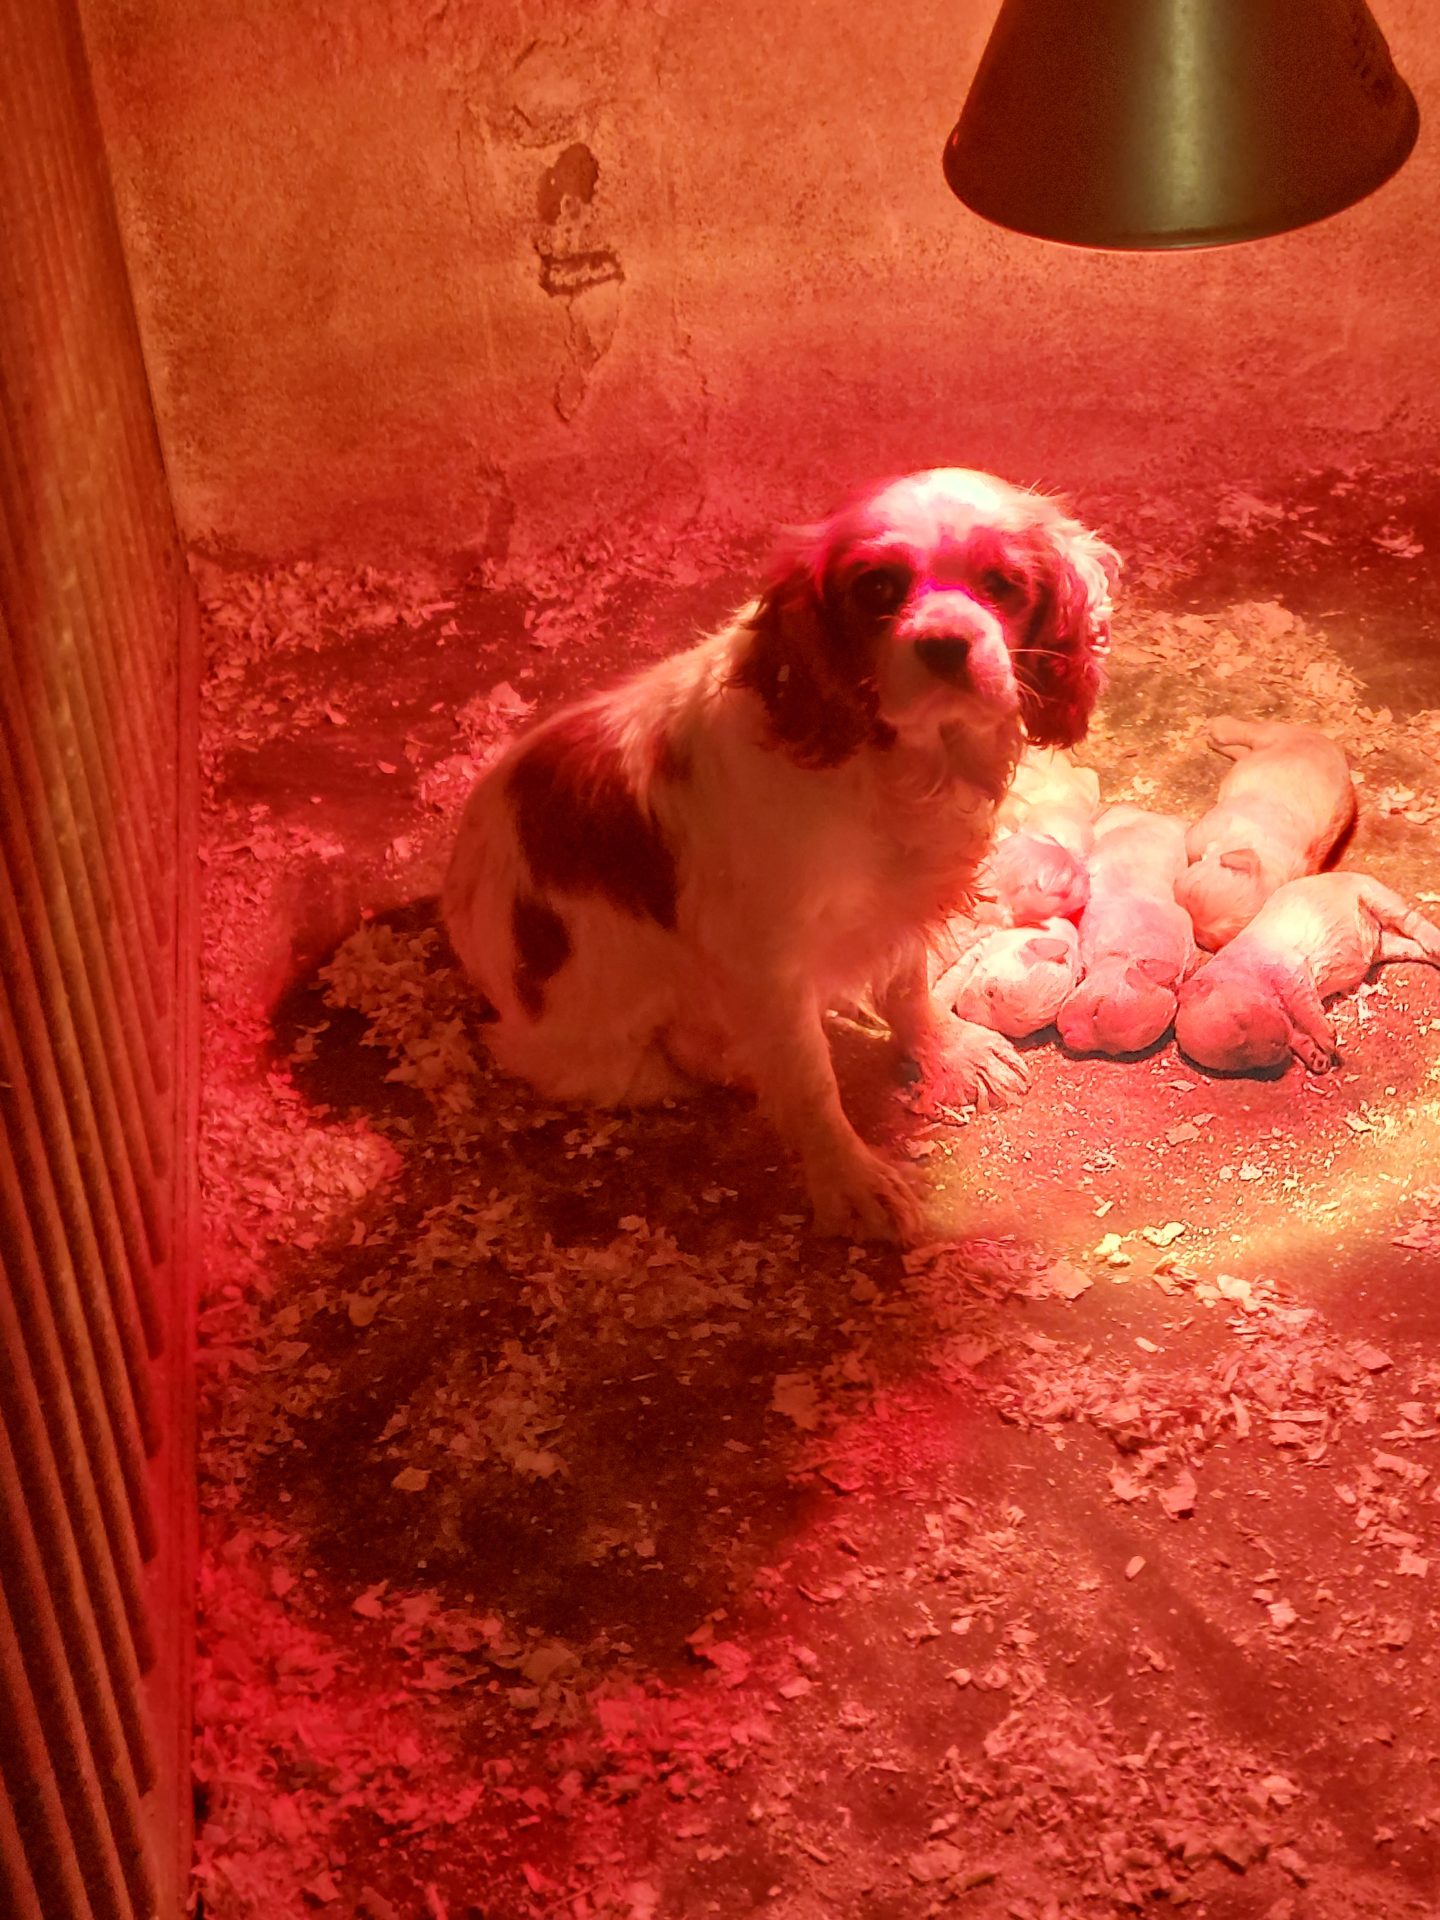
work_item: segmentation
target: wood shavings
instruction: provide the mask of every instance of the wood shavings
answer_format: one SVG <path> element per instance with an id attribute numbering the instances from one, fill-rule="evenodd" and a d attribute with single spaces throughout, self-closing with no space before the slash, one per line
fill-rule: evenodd
<path id="1" fill-rule="evenodd" d="M 1386 1351 L 1369 1342 L 1357 1342 L 1349 1350 L 1356 1364 L 1371 1373 L 1378 1373 L 1389 1369 L 1393 1364 L 1391 1357 Z"/>
<path id="2" fill-rule="evenodd" d="M 1160 1248 L 1167 1248 L 1185 1233 L 1187 1227 L 1181 1222 L 1171 1221 L 1160 1227 L 1149 1227 L 1142 1229 L 1142 1236 L 1151 1244 Z"/>
<path id="3" fill-rule="evenodd" d="M 712 1626 L 689 1636 L 689 1643 L 699 1658 L 713 1668 L 721 1684 L 728 1688 L 739 1688 L 748 1680 L 753 1663 L 751 1653 L 734 1641 L 714 1638 Z"/>
<path id="4" fill-rule="evenodd" d="M 1414 1194 L 1412 1204 L 1416 1210 L 1415 1216 L 1402 1232 L 1392 1236 L 1392 1244 L 1425 1253 L 1440 1251 L 1440 1189 L 1426 1188 Z"/>
<path id="5" fill-rule="evenodd" d="M 1412 530 L 1388 524 L 1371 536 L 1373 544 L 1382 551 L 1397 557 L 1406 559 L 1418 557 L 1425 551 L 1423 543 L 1416 538 Z"/>
<path id="6" fill-rule="evenodd" d="M 1191 1514 L 1194 1510 L 1198 1492 L 1197 1483 L 1194 1474 L 1185 1468 L 1173 1485 L 1160 1491 L 1158 1498 L 1161 1506 L 1170 1517 L 1178 1519 Z"/>
<path id="7" fill-rule="evenodd" d="M 1147 1481 L 1126 1467 L 1116 1464 L 1109 1469 L 1109 1482 L 1111 1491 L 1115 1498 L 1125 1503 L 1130 1503 L 1144 1498 L 1148 1490 Z"/>
<path id="8" fill-rule="evenodd" d="M 1093 1285 L 1091 1278 L 1067 1262 L 1059 1261 L 1047 1269 L 1041 1277 L 1042 1286 L 1065 1300 L 1076 1300 Z"/>
<path id="9" fill-rule="evenodd" d="M 1103 1261 L 1109 1265 L 1119 1267 L 1131 1264 L 1131 1257 L 1123 1252 L 1123 1237 L 1113 1232 L 1104 1235 L 1092 1251 L 1092 1257 Z"/>

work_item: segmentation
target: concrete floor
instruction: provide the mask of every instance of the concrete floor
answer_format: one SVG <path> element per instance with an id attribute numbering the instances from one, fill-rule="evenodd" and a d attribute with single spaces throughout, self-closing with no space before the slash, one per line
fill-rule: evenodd
<path id="1" fill-rule="evenodd" d="M 1136 1062 L 1074 1060 L 1041 1035 L 1025 1102 L 957 1128 L 921 1127 L 898 1102 L 873 1041 L 836 1023 L 843 1089 L 861 1130 L 924 1164 L 940 1244 L 912 1256 L 809 1238 L 794 1175 L 747 1104 L 724 1093 L 639 1118 L 552 1111 L 492 1074 L 426 907 L 476 758 L 534 711 L 683 642 L 741 599 L 763 546 L 666 549 L 596 555 L 547 580 L 216 573 L 210 610 L 206 1175 L 212 1233 L 202 1337 L 204 1507 L 197 1894 L 208 1920 L 317 1914 L 461 1920 L 618 1916 L 895 1920 L 936 1913 L 1052 1920 L 1146 1911 L 1317 1920 L 1440 1914 L 1440 1478 L 1440 972 L 1392 967 L 1337 1012 L 1345 1060 L 1336 1076 L 1213 1079 L 1162 1047 Z M 1299 476 L 1283 497 L 1076 501 L 1128 558 L 1112 686 L 1088 750 L 1106 794 L 1200 812 L 1219 778 L 1203 729 L 1225 710 L 1315 720 L 1346 744 L 1361 782 L 1361 823 L 1345 858 L 1435 908 L 1440 820 L 1440 481 L 1362 469 Z"/>

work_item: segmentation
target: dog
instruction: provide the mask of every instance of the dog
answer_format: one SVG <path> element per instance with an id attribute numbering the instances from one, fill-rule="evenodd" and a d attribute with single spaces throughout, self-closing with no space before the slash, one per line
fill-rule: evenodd
<path id="1" fill-rule="evenodd" d="M 1355 793 L 1344 752 L 1315 727 L 1282 722 L 1253 722 L 1229 715 L 1212 723 L 1211 744 L 1235 762 L 1222 779 L 1216 803 L 1190 827 L 1186 839 L 1189 867 L 1176 888 L 1176 899 L 1190 916 L 1199 945 L 1220 950 L 1247 925 L 1277 888 L 1292 879 L 1321 871 L 1350 830 L 1356 817 Z"/>
<path id="2" fill-rule="evenodd" d="M 1075 926 L 1067 918 L 1057 917 L 1039 924 L 986 929 L 936 983 L 934 994 L 940 1007 L 1017 1040 L 1031 1036 L 1051 1024 L 1078 981 L 1081 970 L 1079 939 Z"/>
<path id="3" fill-rule="evenodd" d="M 1287 1066 L 1292 1056 L 1317 1075 L 1339 1064 L 1335 1031 L 1323 1007 L 1327 997 L 1355 990 L 1377 964 L 1411 960 L 1440 967 L 1440 929 L 1384 884 L 1358 872 L 1331 872 L 1294 879 L 1277 888 L 1242 932 L 1180 988 L 1175 1040 L 1184 1054 L 1201 1067 L 1228 1072 L 1262 1071 Z"/>
<path id="4" fill-rule="evenodd" d="M 1186 870 L 1186 826 L 1183 820 L 1126 804 L 1103 811 L 1096 824 L 1090 860 L 1091 894 L 1078 928 L 1083 977 L 1060 1009 L 1057 1024 L 1062 1041 L 1074 1052 L 1118 1056 L 1143 1051 L 1167 1034 L 1175 1015 L 1179 985 L 1200 962 L 1189 917 L 1175 899 L 1176 885 Z"/>
<path id="5" fill-rule="evenodd" d="M 986 895 L 993 898 L 994 906 L 982 906 L 980 918 L 985 921 L 993 915 L 996 924 L 1012 928 L 1039 927 L 1055 919 L 1077 922 L 1089 898 L 1090 884 L 1086 861 L 1051 836 L 1022 829 L 999 840 L 983 869 L 981 883 Z"/>
<path id="6" fill-rule="evenodd" d="M 615 687 L 563 709 L 514 742 L 479 778 L 462 818 L 441 901 L 453 948 L 495 1013 L 487 1035 L 496 1063 L 553 1099 L 611 1106 L 651 1103 L 709 1080 L 749 1085 L 800 1162 L 817 1231 L 912 1241 L 922 1232 L 920 1204 L 909 1175 L 862 1142 L 842 1108 L 823 1018 L 845 997 L 875 1007 L 915 1081 L 911 1092 L 921 1109 L 1004 1102 L 1024 1091 L 1024 1068 L 1005 1040 L 939 1010 L 927 990 L 926 935 L 967 901 L 1023 744 L 1067 746 L 1082 738 L 1101 685 L 1119 556 L 1049 499 L 974 470 L 935 469 L 885 483 L 785 542 L 762 591 L 718 632 Z"/>
<path id="7" fill-rule="evenodd" d="M 1078 920 L 1089 897 L 1089 877 L 1086 865 L 1100 803 L 1098 775 L 1061 749 L 1027 747 L 1022 753 L 1012 784 L 996 812 L 997 843 L 984 870 L 984 886 L 995 898 L 994 914 L 1000 923 L 1012 926 L 1041 926 L 1053 919 Z"/>

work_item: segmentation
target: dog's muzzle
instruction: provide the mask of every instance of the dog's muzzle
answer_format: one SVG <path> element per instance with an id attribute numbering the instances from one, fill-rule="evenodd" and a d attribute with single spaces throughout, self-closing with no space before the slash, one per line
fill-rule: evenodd
<path id="1" fill-rule="evenodd" d="M 963 590 L 931 590 L 918 601 L 898 636 L 913 649 L 914 655 L 932 681 L 972 700 L 978 700 L 998 712 L 1013 711 L 1018 697 L 1003 625 L 994 613 Z"/>

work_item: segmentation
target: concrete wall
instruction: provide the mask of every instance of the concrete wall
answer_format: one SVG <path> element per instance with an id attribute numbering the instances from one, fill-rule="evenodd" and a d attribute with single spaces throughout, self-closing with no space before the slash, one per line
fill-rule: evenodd
<path id="1" fill-rule="evenodd" d="M 1432 0 L 1374 0 L 1397 60 L 1431 123 L 1409 165 L 1373 200 L 1319 226 L 1250 247 L 1168 257 L 1073 254 L 987 228 L 944 187 L 938 158 L 994 12 L 993 0 L 184 0 L 83 0 L 165 445 L 182 518 L 194 538 L 255 552 L 540 551 L 583 530 L 704 515 L 751 524 L 820 510 L 852 482 L 913 465 L 953 460 L 1072 490 L 1272 477 L 1383 447 L 1413 453 L 1440 440 L 1440 251 L 1434 209 L 1439 204 L 1440 26 Z"/>

